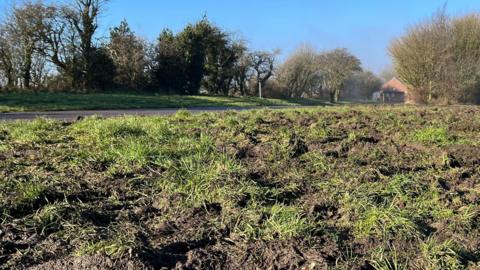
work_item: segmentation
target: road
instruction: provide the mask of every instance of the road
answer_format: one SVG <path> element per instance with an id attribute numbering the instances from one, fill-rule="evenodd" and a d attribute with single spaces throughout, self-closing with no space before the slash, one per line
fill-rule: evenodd
<path id="1" fill-rule="evenodd" d="M 64 121 L 72 121 L 82 117 L 97 115 L 103 117 L 112 117 L 128 115 L 149 116 L 162 116 L 175 114 L 181 108 L 171 108 L 167 109 L 149 109 L 127 110 L 87 110 L 65 111 L 28 112 L 22 112 L 0 113 L 0 120 L 32 120 L 41 117 Z M 270 107 L 221 107 L 187 108 L 187 110 L 192 113 L 211 112 L 221 112 L 231 110 L 238 111 L 260 109 L 275 109 L 298 108 L 294 106 L 272 106 Z M 309 106 L 298 106 L 303 108 Z"/>

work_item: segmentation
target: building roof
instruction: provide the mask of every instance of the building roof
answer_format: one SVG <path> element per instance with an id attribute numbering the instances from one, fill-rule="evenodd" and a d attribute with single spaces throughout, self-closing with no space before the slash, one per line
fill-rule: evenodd
<path id="1" fill-rule="evenodd" d="M 408 92 L 408 87 L 399 80 L 396 78 L 394 78 L 384 84 L 381 89 L 382 93 L 384 91 L 394 91 L 406 93 Z"/>

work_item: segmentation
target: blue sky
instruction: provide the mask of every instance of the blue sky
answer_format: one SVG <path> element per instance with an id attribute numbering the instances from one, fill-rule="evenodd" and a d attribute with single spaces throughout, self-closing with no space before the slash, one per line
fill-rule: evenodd
<path id="1" fill-rule="evenodd" d="M 280 0 L 124 0 L 112 0 L 102 19 L 103 26 L 99 35 L 108 35 L 108 28 L 117 25 L 123 18 L 127 19 L 134 31 L 150 40 L 154 40 L 165 26 L 179 32 L 187 23 L 200 19 L 205 14 L 217 25 L 241 38 L 246 40 L 252 49 L 267 50 L 277 48 L 281 50 L 283 58 L 301 44 L 307 43 L 320 50 L 342 47 L 347 48 L 361 59 L 365 68 L 378 72 L 390 65 L 390 59 L 387 52 L 387 48 L 390 41 L 404 32 L 407 27 L 428 17 L 444 5 L 445 0 Z M 480 0 L 450 0 L 447 5 L 448 14 L 457 15 L 480 10 Z M 0 7 L 4 3 L 16 0 L 0 0 Z"/>

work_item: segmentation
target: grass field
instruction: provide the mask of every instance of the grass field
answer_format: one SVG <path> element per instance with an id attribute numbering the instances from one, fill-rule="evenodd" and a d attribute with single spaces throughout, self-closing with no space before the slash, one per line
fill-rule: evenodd
<path id="1" fill-rule="evenodd" d="M 32 267 L 36 269 L 160 269 L 164 268 L 195 269 L 480 269 L 480 107 L 449 107 L 439 108 L 346 106 L 298 110 L 232 112 L 192 115 L 184 110 L 170 117 L 130 117 L 110 119 L 87 118 L 70 124 L 40 119 L 32 122 L 6 122 L 0 124 L 0 269 Z"/>
<path id="2" fill-rule="evenodd" d="M 171 108 L 204 107 L 244 107 L 267 106 L 284 106 L 307 105 L 325 105 L 329 103 L 324 101 L 313 99 L 262 99 L 254 97 L 229 97 L 195 96 L 156 95 L 125 93 L 107 93 L 103 94 L 95 93 L 89 94 L 55 93 L 40 92 L 38 93 L 6 93 L 0 94 L 0 112 L 38 111 L 79 110 L 112 109 L 148 109 Z"/>

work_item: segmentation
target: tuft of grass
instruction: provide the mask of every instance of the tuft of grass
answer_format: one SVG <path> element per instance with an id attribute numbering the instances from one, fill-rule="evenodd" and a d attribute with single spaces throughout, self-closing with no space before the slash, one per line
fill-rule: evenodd
<path id="1" fill-rule="evenodd" d="M 315 229 L 314 222 L 303 216 L 303 215 L 298 208 L 281 204 L 275 204 L 270 207 L 265 207 L 263 213 L 259 216 L 254 215 L 250 217 L 250 222 L 243 224 L 243 228 L 238 231 L 239 234 L 251 239 L 276 240 L 287 240 L 298 237 L 308 238 L 308 237 Z M 255 220 L 259 221 L 259 224 L 256 224 Z"/>
<path id="2" fill-rule="evenodd" d="M 40 118 L 35 119 L 37 120 L 29 121 L 17 121 L 8 124 L 8 129 L 7 132 L 9 140 L 14 142 L 23 144 L 34 143 L 40 143 L 55 137 L 52 132 L 55 128 L 59 126 L 58 122 L 50 119 Z M 0 127 L 7 125 L 6 123 L 0 123 Z M 2 129 L 6 130 L 5 128 Z"/>
<path id="3" fill-rule="evenodd" d="M 332 165 L 328 159 L 327 161 L 327 159 L 323 153 L 316 151 L 310 151 L 301 157 L 307 164 L 311 165 L 311 167 L 315 169 L 316 173 L 321 173 L 328 172 L 332 166 Z"/>
<path id="4" fill-rule="evenodd" d="M 185 121 L 186 120 L 193 115 L 192 114 L 192 113 L 185 109 L 181 109 L 176 112 L 173 117 L 177 120 L 181 120 Z"/>
<path id="5" fill-rule="evenodd" d="M 455 138 L 449 134 L 448 130 L 445 128 L 428 127 L 423 129 L 422 129 L 415 132 L 413 136 L 414 140 L 424 143 L 434 144 L 441 145 L 447 145 L 452 143 L 455 142 Z"/>
<path id="6" fill-rule="evenodd" d="M 434 238 L 428 238 L 427 240 L 420 244 L 420 248 L 421 254 L 423 258 L 424 267 L 427 269 L 450 269 L 454 270 L 459 269 L 464 269 L 464 267 L 461 260 L 461 256 L 457 253 L 456 248 L 457 248 L 454 242 L 450 240 L 438 243 Z"/>
<path id="7" fill-rule="evenodd" d="M 49 204 L 38 210 L 28 222 L 31 227 L 40 235 L 44 236 L 50 234 L 51 232 L 58 231 L 62 226 L 62 217 L 66 209 L 63 204 Z"/>
<path id="8" fill-rule="evenodd" d="M 260 234 L 262 238 L 268 240 L 278 239 L 285 240 L 301 236 L 307 236 L 314 230 L 313 225 L 307 218 L 303 217 L 299 210 L 291 206 L 286 206 L 279 204 L 274 204 L 266 214 L 267 217 L 263 224 Z"/>
<path id="9" fill-rule="evenodd" d="M 383 247 L 376 251 L 372 254 L 372 258 L 369 261 L 375 270 L 399 270 L 408 269 L 407 264 L 406 262 L 405 264 L 401 262 L 398 256 L 397 250 L 394 246 L 390 251 L 386 250 Z"/>
<path id="10" fill-rule="evenodd" d="M 354 225 L 355 230 L 354 231 L 355 236 L 359 238 L 364 238 L 370 236 L 380 236 L 387 240 L 390 235 L 402 235 L 406 237 L 416 236 L 418 230 L 415 223 L 408 217 L 408 214 L 394 206 L 391 205 L 385 208 L 374 206 L 368 207 L 366 211 L 362 215 Z"/>
<path id="11" fill-rule="evenodd" d="M 117 258 L 122 257 L 127 254 L 131 254 L 133 250 L 134 241 L 126 239 L 122 237 L 120 237 L 110 240 L 102 240 L 94 242 L 94 241 L 86 243 L 79 247 L 75 253 L 76 256 L 90 255 L 99 254 L 105 254 L 112 257 Z"/>
<path id="12" fill-rule="evenodd" d="M 307 138 L 311 140 L 318 140 L 326 138 L 330 135 L 330 133 L 325 123 L 319 122 L 320 123 L 315 123 L 311 125 L 308 129 Z"/>
<path id="13" fill-rule="evenodd" d="M 70 128 L 71 134 L 80 144 L 80 150 L 76 157 L 76 163 L 88 163 L 94 166 L 102 165 L 107 167 L 107 171 L 111 174 L 127 174 L 140 171 L 152 164 L 159 158 L 166 149 L 162 144 L 172 136 L 169 124 L 159 118 L 141 122 L 139 117 L 129 117 L 121 120 L 110 119 L 102 120 L 97 120 L 94 118 L 89 118 L 83 121 L 77 123 Z"/>
<path id="14" fill-rule="evenodd" d="M 35 179 L 31 179 L 33 180 L 25 181 L 19 181 L 15 184 L 15 188 L 17 192 L 18 196 L 17 197 L 17 201 L 23 204 L 30 204 L 35 201 L 41 198 L 42 195 L 46 188 L 44 185 Z"/>
<path id="15" fill-rule="evenodd" d="M 112 228 L 108 228 L 112 236 L 106 239 L 92 240 L 84 241 L 74 252 L 75 256 L 79 256 L 99 254 L 105 254 L 113 258 L 119 258 L 127 256 L 132 256 L 133 252 L 139 248 L 138 243 L 136 237 L 137 230 L 132 224 L 128 223 L 122 226 L 116 225 Z"/>
<path id="16" fill-rule="evenodd" d="M 453 230 L 460 230 L 469 231 L 479 227 L 478 220 L 480 217 L 480 208 L 475 205 L 466 205 L 468 206 L 463 206 L 454 212 L 452 211 L 448 217 L 450 222 L 449 223 L 449 227 Z"/>

